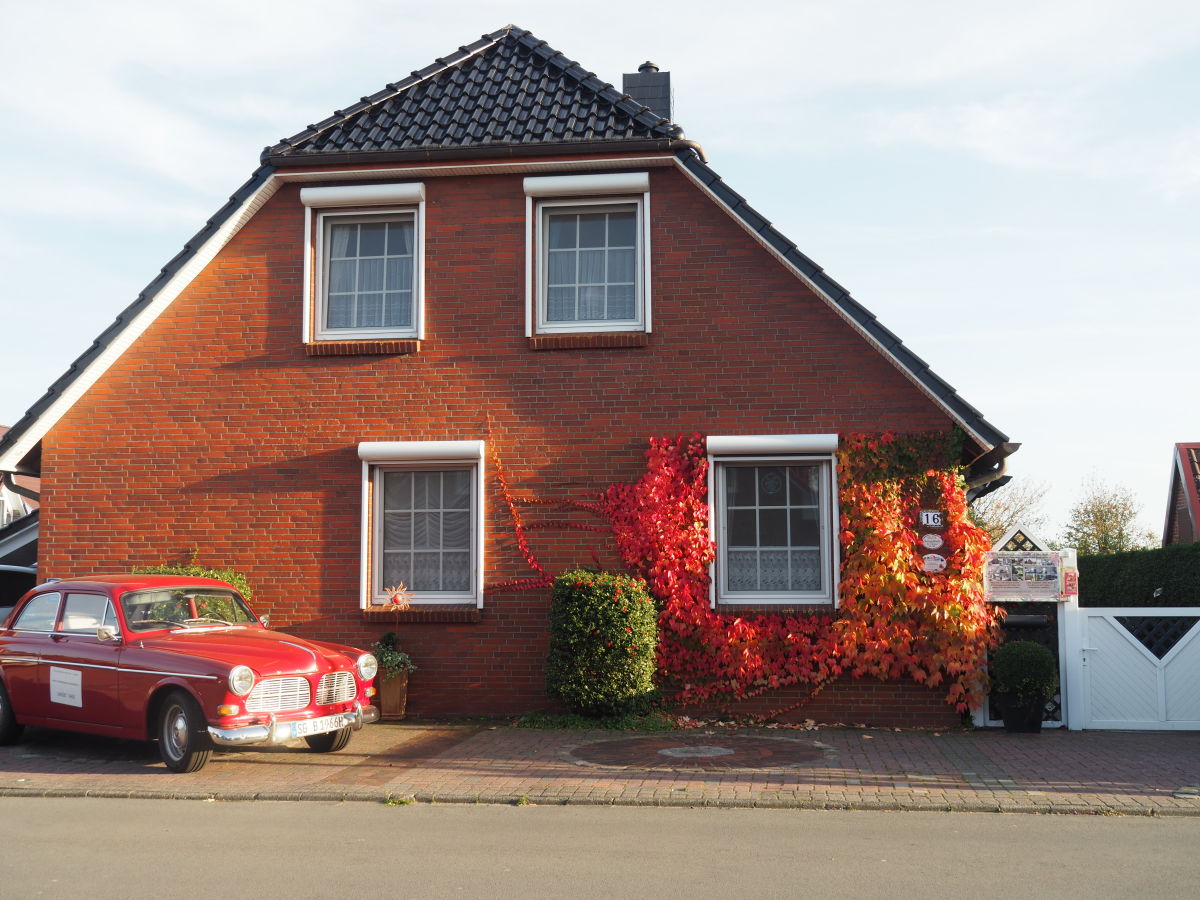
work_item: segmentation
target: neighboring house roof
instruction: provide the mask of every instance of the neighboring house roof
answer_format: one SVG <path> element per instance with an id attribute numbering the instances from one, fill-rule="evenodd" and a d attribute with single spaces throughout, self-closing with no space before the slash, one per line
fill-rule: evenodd
<path id="1" fill-rule="evenodd" d="M 843 317 L 943 408 L 988 455 L 987 466 L 993 466 L 1017 448 L 869 312 L 722 181 L 678 128 L 587 71 L 523 29 L 511 25 L 498 30 L 346 109 L 263 151 L 263 163 L 141 293 L 0 440 L 0 471 L 39 472 L 41 436 L 170 302 L 269 197 L 289 170 L 297 166 L 471 157 L 514 157 L 534 154 L 671 151 L 680 169 Z"/>
<path id="2" fill-rule="evenodd" d="M 1200 540 L 1200 442 L 1176 444 L 1173 452 L 1171 482 L 1168 497 L 1167 512 L 1163 535 L 1163 544 L 1194 542 Z"/>
<path id="3" fill-rule="evenodd" d="M 32 567 L 36 566 L 37 556 L 40 514 L 37 509 L 32 512 L 11 522 L 0 530 L 0 566 L 9 566 Z"/>

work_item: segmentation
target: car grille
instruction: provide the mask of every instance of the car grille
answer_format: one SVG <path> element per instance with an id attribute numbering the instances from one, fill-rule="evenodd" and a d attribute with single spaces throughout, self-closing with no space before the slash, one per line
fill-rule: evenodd
<path id="1" fill-rule="evenodd" d="M 246 711 L 251 712 L 276 712 L 303 709 L 309 705 L 311 697 L 309 681 L 302 677 L 283 677 L 263 680 L 255 686 L 246 701 Z"/>
<path id="2" fill-rule="evenodd" d="M 317 690 L 316 703 L 322 705 L 344 702 L 354 699 L 357 692 L 354 676 L 349 672 L 339 672 L 327 673 L 321 677 Z"/>

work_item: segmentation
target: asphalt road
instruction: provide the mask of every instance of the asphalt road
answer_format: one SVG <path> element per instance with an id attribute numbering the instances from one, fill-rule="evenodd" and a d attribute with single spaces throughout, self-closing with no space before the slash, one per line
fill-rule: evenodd
<path id="1" fill-rule="evenodd" d="M 190 897 L 320 898 L 339 896 L 532 898 L 537 897 L 921 897 L 1196 897 L 1200 889 L 1200 818 L 1044 816 L 1006 814 L 671 808 L 424 805 L 389 807 L 374 803 L 181 801 L 2 797 L 0 801 L 0 895 L 7 897 Z"/>

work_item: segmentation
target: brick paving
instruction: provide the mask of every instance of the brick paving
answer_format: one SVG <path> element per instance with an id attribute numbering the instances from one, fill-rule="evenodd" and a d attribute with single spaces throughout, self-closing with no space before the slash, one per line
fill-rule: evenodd
<path id="1" fill-rule="evenodd" d="M 216 753 L 207 767 L 191 775 L 170 774 L 159 761 L 153 745 L 30 729 L 20 744 L 0 748 L 0 796 L 95 796 L 226 799 L 414 800 L 422 802 L 659 805 L 981 811 L 1200 816 L 1200 733 L 1047 731 L 1040 735 L 1011 735 L 992 730 L 936 732 L 823 727 L 813 731 L 709 728 L 663 733 L 521 729 L 498 725 L 407 722 L 371 725 L 355 736 L 347 750 L 332 754 L 312 754 L 302 746 Z"/>

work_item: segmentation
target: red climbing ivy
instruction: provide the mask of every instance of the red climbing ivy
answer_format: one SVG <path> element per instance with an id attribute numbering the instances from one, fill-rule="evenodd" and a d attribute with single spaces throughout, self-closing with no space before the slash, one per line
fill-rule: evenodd
<path id="1" fill-rule="evenodd" d="M 596 503 L 571 502 L 566 505 L 596 513 L 609 521 L 623 565 L 644 579 L 659 606 L 659 678 L 680 700 L 740 699 L 785 685 L 808 685 L 810 697 L 840 673 L 889 679 L 907 677 L 920 684 L 947 687 L 946 700 L 962 712 L 981 701 L 987 684 L 982 665 L 988 648 L 996 644 L 998 622 L 982 593 L 982 570 L 989 539 L 967 516 L 965 494 L 956 466 L 957 435 L 900 435 L 886 434 L 847 436 L 837 455 L 840 506 L 839 537 L 841 548 L 840 605 L 835 615 L 788 611 L 734 615 L 711 608 L 708 575 L 715 549 L 708 528 L 708 463 L 704 440 L 700 435 L 650 439 L 645 473 L 636 483 L 611 485 Z M 497 457 L 493 469 L 513 521 L 518 547 L 535 575 L 493 586 L 492 590 L 544 586 L 553 579 L 531 551 L 518 503 L 511 491 Z M 924 573 L 916 523 L 922 506 L 944 510 L 944 572 Z"/>

